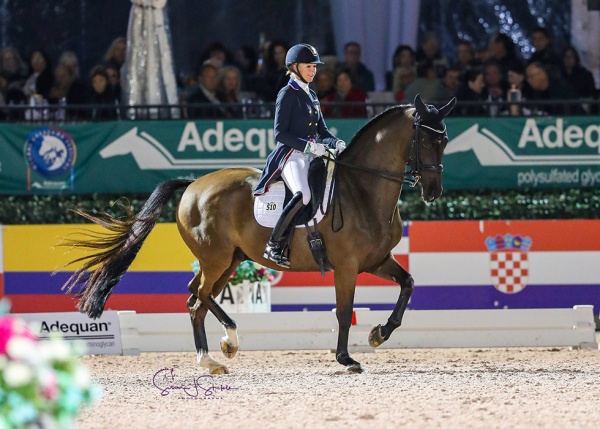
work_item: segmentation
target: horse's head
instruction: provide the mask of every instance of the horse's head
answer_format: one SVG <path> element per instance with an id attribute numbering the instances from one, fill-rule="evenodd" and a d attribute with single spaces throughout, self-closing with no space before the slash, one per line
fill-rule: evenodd
<path id="1" fill-rule="evenodd" d="M 415 99 L 414 130 L 414 136 L 410 161 L 411 171 L 416 181 L 421 183 L 421 197 L 424 202 L 432 202 L 441 196 L 443 190 L 442 183 L 442 173 L 443 169 L 442 158 L 443 152 L 448 142 L 446 127 L 443 121 L 456 104 L 456 98 L 454 98 L 444 106 L 438 109 L 431 105 L 426 105 L 418 94 Z"/>

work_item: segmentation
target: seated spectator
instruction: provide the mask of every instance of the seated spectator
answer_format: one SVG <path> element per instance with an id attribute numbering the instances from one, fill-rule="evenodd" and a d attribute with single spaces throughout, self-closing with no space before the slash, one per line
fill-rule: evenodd
<path id="1" fill-rule="evenodd" d="M 557 78 L 563 75 L 563 64 L 558 54 L 554 50 L 552 46 L 548 29 L 544 27 L 537 27 L 532 31 L 531 38 L 531 42 L 536 51 L 531 56 L 527 64 L 538 62 L 545 66 L 545 69 L 551 74 L 553 78 Z"/>
<path id="2" fill-rule="evenodd" d="M 484 78 L 487 96 L 489 101 L 500 101 L 505 100 L 506 93 L 509 87 L 508 85 L 508 81 L 503 78 L 500 63 L 494 59 L 490 59 L 484 63 Z"/>
<path id="3" fill-rule="evenodd" d="M 474 67 L 480 66 L 481 62 L 475 58 L 475 53 L 472 44 L 468 41 L 464 40 L 460 40 L 457 45 L 456 50 L 456 60 L 452 67 L 459 69 L 461 81 L 463 79 L 466 72 Z"/>
<path id="4" fill-rule="evenodd" d="M 200 58 L 200 64 L 210 63 L 219 69 L 225 65 L 229 65 L 233 64 L 232 55 L 222 42 L 212 42 L 208 47 L 202 54 Z"/>
<path id="5" fill-rule="evenodd" d="M 517 56 L 515 44 L 509 36 L 503 33 L 497 33 L 491 37 L 489 45 L 490 58 L 496 61 L 499 65 L 503 81 L 508 81 L 508 70 L 517 66 L 522 63 L 520 59 Z"/>
<path id="6" fill-rule="evenodd" d="M 386 91 L 393 91 L 394 81 L 394 77 L 396 72 L 400 67 L 407 68 L 411 68 L 415 69 L 416 60 L 414 51 L 411 46 L 405 45 L 399 45 L 396 49 L 393 56 L 392 61 L 392 70 L 387 72 L 385 76 L 386 86 Z"/>
<path id="7" fill-rule="evenodd" d="M 242 78 L 240 70 L 234 66 L 224 66 L 222 69 L 217 90 L 217 94 L 223 105 L 224 117 L 230 119 L 242 118 L 243 116 L 242 106 L 240 104 L 242 100 L 241 94 Z"/>
<path id="8" fill-rule="evenodd" d="M 465 79 L 457 92 L 456 96 L 459 103 L 454 110 L 458 116 L 482 116 L 487 115 L 486 102 L 486 98 L 484 90 L 485 84 L 483 73 L 480 69 L 471 69 L 465 73 Z M 460 102 L 467 102 L 468 104 L 464 105 Z"/>
<path id="9" fill-rule="evenodd" d="M 441 42 L 440 37 L 435 31 L 429 31 L 423 34 L 419 47 L 416 52 L 417 67 L 427 62 L 431 62 L 432 63 L 438 78 L 442 78 L 446 70 L 449 66 L 449 61 L 443 54 L 441 51 Z"/>
<path id="10" fill-rule="evenodd" d="M 89 104 L 93 105 L 90 114 L 90 120 L 112 120 L 117 118 L 117 115 L 115 105 L 119 102 L 109 84 L 109 78 L 104 67 L 99 65 L 92 68 L 90 74 L 92 83 L 91 86 L 91 93 L 88 99 Z"/>
<path id="11" fill-rule="evenodd" d="M 417 79 L 415 67 L 401 67 L 395 70 L 394 79 L 392 90 L 395 100 L 400 103 L 405 100 L 405 92 L 407 87 Z"/>
<path id="12" fill-rule="evenodd" d="M 260 76 L 259 87 L 257 93 L 258 97 L 265 101 L 275 102 L 280 89 L 287 85 L 289 78 L 287 74 L 287 68 L 285 60 L 288 49 L 287 43 L 278 40 L 274 40 L 269 44 L 267 56 L 263 65 L 263 70 Z"/>
<path id="13" fill-rule="evenodd" d="M 314 80 L 314 86 L 315 92 L 319 100 L 323 101 L 322 100 L 327 97 L 335 93 L 335 72 L 328 68 L 324 68 L 318 70 Z"/>
<path id="14" fill-rule="evenodd" d="M 104 66 L 104 69 L 108 78 L 109 87 L 115 99 L 121 104 L 121 98 L 122 94 L 120 78 L 120 70 L 113 65 L 109 63 Z"/>
<path id="15" fill-rule="evenodd" d="M 331 118 L 362 118 L 367 117 L 366 100 L 366 93 L 361 89 L 354 87 L 353 79 L 353 75 L 349 69 L 343 69 L 337 72 L 335 82 L 335 92 L 322 100 L 322 111 L 324 116 Z M 328 103 L 332 103 L 332 105 L 327 106 Z"/>
<path id="16" fill-rule="evenodd" d="M 522 100 L 527 100 L 531 98 L 532 94 L 532 89 L 525 77 L 525 68 L 521 63 L 513 65 L 509 68 L 508 73 L 508 80 L 509 90 L 513 87 L 520 90 L 521 94 Z M 506 97 L 507 101 L 510 98 Z"/>
<path id="17" fill-rule="evenodd" d="M 21 57 L 18 50 L 13 47 L 7 47 L 0 50 L 0 71 L 4 73 L 5 79 L 7 79 L 9 85 L 17 85 L 21 90 L 27 76 L 27 66 Z"/>
<path id="18" fill-rule="evenodd" d="M 580 98 L 595 98 L 596 92 L 596 88 L 593 75 L 590 71 L 581 65 L 579 54 L 573 46 L 568 46 L 563 50 L 562 59 L 565 73 L 564 77 L 576 91 Z"/>
<path id="19" fill-rule="evenodd" d="M 441 81 L 438 77 L 435 66 L 432 61 L 428 60 L 420 64 L 417 68 L 417 79 L 405 88 L 404 101 L 409 103 L 413 102 L 417 94 L 419 94 L 424 102 L 429 103 L 433 103 L 442 100 L 445 92 Z"/>
<path id="20" fill-rule="evenodd" d="M 540 62 L 535 62 L 526 67 L 526 73 L 527 79 L 532 88 L 531 100 L 555 101 L 573 100 L 578 99 L 578 95 L 575 89 L 562 77 L 554 77 L 545 65 Z M 558 102 L 554 104 L 542 104 L 534 105 L 537 114 L 544 113 L 551 115 L 572 114 L 583 114 L 584 110 L 580 104 L 568 104 Z"/>
<path id="21" fill-rule="evenodd" d="M 441 100 L 442 101 L 446 102 L 450 100 L 455 97 L 460 85 L 460 72 L 458 68 L 454 67 L 449 67 L 446 71 L 444 76 L 442 80 L 443 92 Z"/>
<path id="22" fill-rule="evenodd" d="M 109 65 L 114 66 L 119 72 L 125 61 L 127 49 L 127 39 L 121 36 L 114 39 L 111 43 L 104 56 L 104 63 L 105 67 Z"/>
<path id="23" fill-rule="evenodd" d="M 87 102 L 87 92 L 86 88 L 80 81 L 76 79 L 73 73 L 73 69 L 64 64 L 59 64 L 54 71 L 55 79 L 49 93 L 48 100 L 49 104 L 66 104 L 67 106 L 82 105 Z M 74 118 L 79 119 L 86 116 L 88 110 L 80 108 L 74 108 L 68 107 L 66 117 L 72 119 Z"/>
<path id="24" fill-rule="evenodd" d="M 375 91 L 375 82 L 373 73 L 361 61 L 361 45 L 356 42 L 352 41 L 345 44 L 344 49 L 344 61 L 337 66 L 337 71 L 345 70 L 349 70 L 352 74 L 354 78 L 354 87 L 365 92 Z"/>
<path id="25" fill-rule="evenodd" d="M 37 95 L 47 100 L 54 81 L 54 76 L 52 71 L 52 67 L 50 59 L 47 53 L 42 50 L 38 49 L 31 52 L 29 59 L 30 68 L 30 72 L 23 86 L 23 91 L 26 97 L 30 97 L 33 95 Z"/>
<path id="26" fill-rule="evenodd" d="M 58 63 L 58 65 L 64 65 L 71 69 L 71 72 L 75 79 L 80 79 L 80 72 L 79 61 L 77 55 L 72 51 L 65 51 L 61 53 Z"/>
<path id="27" fill-rule="evenodd" d="M 224 111 L 217 95 L 218 82 L 218 69 L 212 63 L 207 63 L 201 66 L 198 75 L 198 85 L 191 89 L 186 101 L 188 106 L 187 111 L 188 118 L 199 119 L 208 119 L 221 118 L 225 117 Z"/>
<path id="28" fill-rule="evenodd" d="M 235 55 L 235 60 L 242 76 L 242 90 L 248 92 L 256 92 L 256 86 L 255 81 L 257 72 L 258 58 L 256 51 L 251 47 L 247 45 L 241 45 Z"/>

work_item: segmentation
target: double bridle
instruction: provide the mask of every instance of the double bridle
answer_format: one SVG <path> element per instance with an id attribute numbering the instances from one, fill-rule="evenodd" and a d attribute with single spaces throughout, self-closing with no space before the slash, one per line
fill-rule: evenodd
<path id="1" fill-rule="evenodd" d="M 370 168 L 348 163 L 327 155 L 325 159 L 339 165 L 353 169 L 366 172 L 385 179 L 401 183 L 407 183 L 412 187 L 416 186 L 420 179 L 423 171 L 439 173 L 441 174 L 443 170 L 443 163 L 435 165 L 422 163 L 419 156 L 419 143 L 420 132 L 433 133 L 437 135 L 436 140 L 436 144 L 442 144 L 443 139 L 446 134 L 446 127 L 444 123 L 442 130 L 437 130 L 421 123 L 419 115 L 415 111 L 413 122 L 413 137 L 411 143 L 411 154 L 407 160 L 408 171 L 401 173 L 392 172 L 375 169 Z"/>

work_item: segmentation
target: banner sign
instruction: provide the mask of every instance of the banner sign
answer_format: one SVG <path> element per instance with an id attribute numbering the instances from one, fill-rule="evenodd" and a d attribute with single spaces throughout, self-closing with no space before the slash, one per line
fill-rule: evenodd
<path id="1" fill-rule="evenodd" d="M 262 168 L 274 145 L 272 120 L 255 120 L 199 121 L 129 121 L 52 126 L 16 125 L 7 124 L 0 128 L 0 194 L 51 193 L 149 193 L 162 181 L 174 178 L 196 178 L 209 172 L 232 166 Z M 446 118 L 450 141 L 444 157 L 444 185 L 446 189 L 493 188 L 600 187 L 600 120 L 598 116 L 580 117 L 491 118 Z M 332 132 L 348 142 L 364 124 L 364 119 L 328 120 Z"/>
<path id="2" fill-rule="evenodd" d="M 415 221 L 406 223 L 401 241 L 392 252 L 395 258 L 414 278 L 416 287 L 407 308 L 418 310 L 452 309 L 557 308 L 571 308 L 575 305 L 593 305 L 596 315 L 600 305 L 600 220 L 513 220 L 509 221 Z M 75 301 L 60 288 L 76 267 L 64 267 L 67 262 L 83 255 L 83 250 L 57 247 L 62 238 L 81 230 L 81 225 L 8 225 L 4 232 L 4 290 L 0 292 L 11 300 L 15 313 L 75 311 Z M 174 223 L 159 223 L 152 231 L 132 265 L 116 286 L 106 305 L 107 310 L 133 310 L 139 313 L 159 313 L 186 312 L 187 286 L 193 276 L 194 257 L 181 238 Z M 271 311 L 329 310 L 335 307 L 334 275 L 330 271 L 323 277 L 317 272 L 280 272 L 271 284 Z M 363 272 L 357 277 L 354 307 L 376 310 L 392 310 L 401 290 L 396 283 Z M 63 327 L 46 318 L 48 327 Z M 98 233 L 101 228 L 88 226 Z"/>

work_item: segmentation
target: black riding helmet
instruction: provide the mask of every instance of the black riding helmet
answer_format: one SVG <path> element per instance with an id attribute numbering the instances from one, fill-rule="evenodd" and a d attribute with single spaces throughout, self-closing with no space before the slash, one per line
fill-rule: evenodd
<path id="1" fill-rule="evenodd" d="M 302 81 L 306 83 L 304 79 L 296 70 L 292 70 L 290 67 L 294 64 L 304 63 L 309 64 L 324 64 L 320 59 L 319 55 L 316 49 L 312 46 L 308 44 L 296 44 L 287 51 L 286 58 L 286 66 L 288 70 L 295 73 Z"/>

